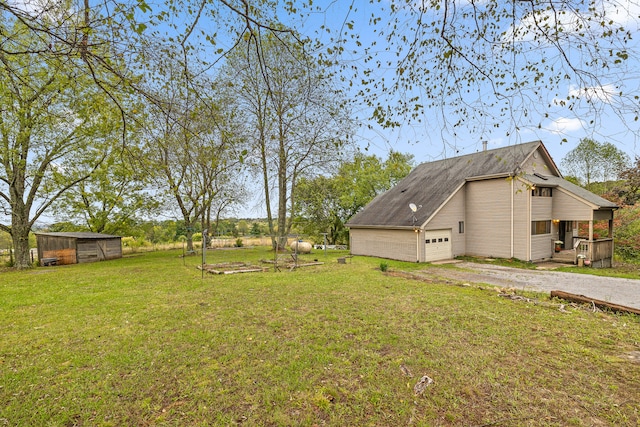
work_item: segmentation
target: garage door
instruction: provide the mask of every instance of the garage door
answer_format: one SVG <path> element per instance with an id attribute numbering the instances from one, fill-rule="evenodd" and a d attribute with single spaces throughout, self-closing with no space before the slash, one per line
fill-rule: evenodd
<path id="1" fill-rule="evenodd" d="M 452 257 L 451 234 L 451 229 L 445 230 L 435 230 L 425 231 L 425 262 L 449 259 Z"/>

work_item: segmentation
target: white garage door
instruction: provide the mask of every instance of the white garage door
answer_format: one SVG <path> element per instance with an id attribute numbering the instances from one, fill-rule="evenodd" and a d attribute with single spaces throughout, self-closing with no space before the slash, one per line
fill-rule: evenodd
<path id="1" fill-rule="evenodd" d="M 425 231 L 425 262 L 449 259 L 452 257 L 451 234 L 451 229 L 445 230 L 437 230 Z"/>

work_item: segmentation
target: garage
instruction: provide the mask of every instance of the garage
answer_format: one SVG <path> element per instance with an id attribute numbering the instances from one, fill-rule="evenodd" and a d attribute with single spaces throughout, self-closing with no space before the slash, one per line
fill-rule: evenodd
<path id="1" fill-rule="evenodd" d="M 448 259 L 452 258 L 451 229 L 447 229 L 445 230 L 431 230 L 425 231 L 425 261 L 427 262 Z"/>

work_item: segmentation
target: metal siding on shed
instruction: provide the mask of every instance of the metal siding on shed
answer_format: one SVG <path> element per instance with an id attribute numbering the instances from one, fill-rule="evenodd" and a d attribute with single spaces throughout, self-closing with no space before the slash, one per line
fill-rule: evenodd
<path id="1" fill-rule="evenodd" d="M 416 233 L 412 230 L 361 229 L 354 228 L 350 229 L 351 249 L 352 255 L 360 255 L 378 257 L 398 260 L 415 262 L 417 254 L 416 247 L 417 242 Z"/>

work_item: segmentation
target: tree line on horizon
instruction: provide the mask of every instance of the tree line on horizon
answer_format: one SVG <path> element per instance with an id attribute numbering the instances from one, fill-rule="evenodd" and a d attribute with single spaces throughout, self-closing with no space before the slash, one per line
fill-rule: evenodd
<path id="1" fill-rule="evenodd" d="M 368 40 L 358 23 L 347 17 L 361 7 L 356 1 L 346 5 L 344 24 L 337 29 L 318 22 L 317 17 L 329 16 L 339 4 L 325 6 L 304 2 L 168 0 L 153 5 L 143 0 L 108 0 L 104 3 L 46 2 L 0 2 L 0 229 L 11 236 L 16 268 L 30 268 L 29 235 L 45 214 L 99 232 L 143 218 L 168 214 L 184 222 L 186 244 L 191 247 L 196 226 L 208 232 L 253 190 L 261 193 L 272 247 L 281 246 L 295 227 L 313 235 L 313 223 L 321 223 L 335 241 L 345 238 L 344 219 L 362 207 L 364 199 L 381 188 L 365 189 L 349 184 L 350 171 L 341 169 L 352 159 L 358 161 L 355 137 L 357 128 L 371 122 L 387 128 L 447 116 L 443 129 L 467 126 L 472 133 L 505 122 L 507 135 L 529 122 L 527 103 L 534 107 L 587 109 L 599 115 L 612 105 L 616 114 L 638 116 L 638 100 L 622 86 L 601 102 L 610 76 L 633 77 L 626 65 L 629 58 L 636 58 L 629 42 L 634 34 L 615 19 L 604 20 L 604 15 L 619 16 L 619 9 L 602 11 L 581 7 L 583 0 L 571 0 L 560 14 L 547 2 L 472 2 L 461 6 L 450 0 L 416 6 L 412 0 L 389 4 L 372 0 L 367 5 L 377 7 L 366 28 L 384 44 Z M 569 94 L 559 107 L 545 95 L 574 82 L 586 90 Z M 318 209 L 313 190 L 320 188 L 334 205 Z M 299 22 L 319 24 L 305 33 L 295 30 Z M 464 94 L 478 93 L 478 102 L 464 102 Z M 571 30 L 572 16 L 584 24 L 579 31 Z M 390 186 L 403 171 L 382 178 Z M 533 54 L 542 52 L 546 61 L 533 60 Z M 588 50 L 589 62 L 575 60 Z M 492 55 L 499 48 L 505 55 Z"/>

